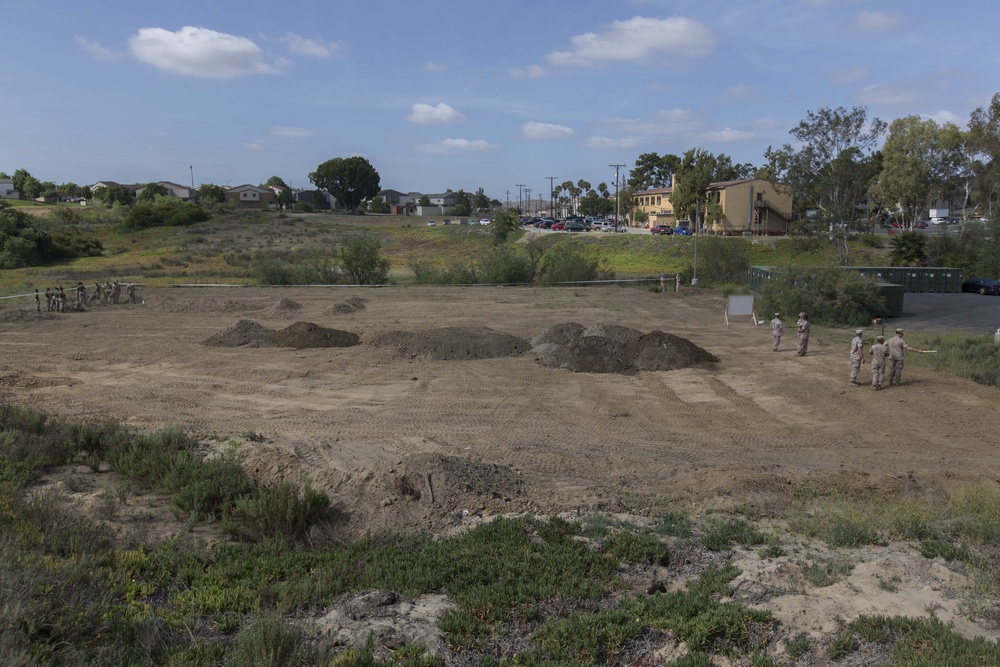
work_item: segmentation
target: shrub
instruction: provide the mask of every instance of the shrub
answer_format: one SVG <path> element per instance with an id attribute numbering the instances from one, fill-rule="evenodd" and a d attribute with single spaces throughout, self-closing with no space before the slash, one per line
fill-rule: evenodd
<path id="1" fill-rule="evenodd" d="M 650 535 L 629 530 L 621 530 L 613 533 L 605 540 L 604 547 L 606 554 L 616 561 L 629 563 L 666 565 L 669 559 L 667 548 L 656 538 Z"/>
<path id="2" fill-rule="evenodd" d="M 577 245 L 571 242 L 563 242 L 555 245 L 545 252 L 542 261 L 540 283 L 551 285 L 562 283 L 591 281 L 596 280 L 600 269 L 600 261 L 596 258 L 588 258 L 584 256 Z"/>
<path id="3" fill-rule="evenodd" d="M 381 256 L 380 251 L 381 242 L 377 237 L 365 234 L 350 237 L 340 251 L 340 266 L 352 284 L 361 285 L 372 285 L 383 284 L 387 282 L 390 268 L 389 260 Z"/>
<path id="4" fill-rule="evenodd" d="M 703 237 L 698 252 L 698 267 L 699 279 L 709 283 L 732 283 L 745 281 L 746 275 L 749 268 L 749 261 L 747 252 L 748 244 L 743 238 L 734 238 L 712 237 Z"/>
<path id="5" fill-rule="evenodd" d="M 531 282 L 532 270 L 530 258 L 522 251 L 511 246 L 504 245 L 496 247 L 487 254 L 482 261 L 479 271 L 480 282 L 491 284 L 525 284 Z"/>
<path id="6" fill-rule="evenodd" d="M 477 284 L 479 280 L 475 267 L 471 265 L 455 265 L 444 268 L 433 267 L 429 263 L 415 260 L 410 262 L 410 267 L 414 274 L 416 284 L 441 284 L 464 285 Z"/>
<path id="7" fill-rule="evenodd" d="M 321 249 L 288 253 L 267 252 L 256 255 L 251 262 L 250 271 L 252 278 L 262 285 L 293 285 L 334 284 L 339 281 L 340 275 L 336 268 L 336 255 L 324 253 Z"/>
<path id="8" fill-rule="evenodd" d="M 810 322 L 837 326 L 858 326 L 866 324 L 884 312 L 884 301 L 874 280 L 863 276 L 855 272 L 836 269 L 783 268 L 776 278 L 766 282 L 762 289 L 758 312 L 779 312 L 796 313 L 802 311 L 808 312 Z"/>
<path id="9" fill-rule="evenodd" d="M 308 530 L 329 509 L 329 499 L 325 493 L 313 490 L 307 483 L 301 495 L 296 487 L 287 482 L 283 481 L 272 487 L 260 489 L 256 494 L 239 499 L 232 514 L 233 531 L 247 538 L 260 541 L 279 538 L 288 543 L 292 543 L 305 537 Z"/>
<path id="10" fill-rule="evenodd" d="M 876 234 L 871 232 L 867 232 L 859 235 L 858 240 L 863 246 L 876 249 L 881 249 L 883 246 L 882 238 Z"/>
<path id="11" fill-rule="evenodd" d="M 227 657 L 224 665 L 238 667 L 283 667 L 287 665 L 302 664 L 303 652 L 300 646 L 303 640 L 301 631 L 294 625 L 285 621 L 278 613 L 266 612 L 261 614 L 241 631 L 232 650 Z"/>

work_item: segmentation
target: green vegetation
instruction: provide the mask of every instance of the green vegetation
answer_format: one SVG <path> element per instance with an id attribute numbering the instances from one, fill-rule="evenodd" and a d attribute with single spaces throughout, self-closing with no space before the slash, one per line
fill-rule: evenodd
<path id="1" fill-rule="evenodd" d="M 712 664 L 711 655 L 722 654 L 756 665 L 769 665 L 776 624 L 768 612 L 749 609 L 735 598 L 731 582 L 741 573 L 730 564 L 708 564 L 675 592 L 626 593 L 625 573 L 669 564 L 673 548 L 748 546 L 764 542 L 764 535 L 746 519 L 714 516 L 702 522 L 679 510 L 666 510 L 646 528 L 604 515 L 591 515 L 580 522 L 526 517 L 499 519 L 452 537 L 392 536 L 339 545 L 323 538 L 324 524 L 334 520 L 325 494 L 284 482 L 268 488 L 248 480 L 232 455 L 205 459 L 196 442 L 174 429 L 143 436 L 114 423 L 87 425 L 66 423 L 29 410 L 0 403 L 0 571 L 5 603 L 0 609 L 0 650 L 11 664 L 83 663 L 271 665 L 444 665 L 418 645 L 403 647 L 390 657 L 376 658 L 374 642 L 345 652 L 311 638 L 293 618 L 329 607 L 346 593 L 379 589 L 410 596 L 444 591 L 456 605 L 439 618 L 439 627 L 452 649 L 486 664 L 556 665 L 625 663 L 648 649 L 649 638 L 665 633 L 687 644 L 689 653 L 672 664 Z M 860 493 L 846 483 L 833 489 L 805 485 L 797 489 L 791 515 L 809 533 L 837 538 L 846 546 L 880 542 L 864 537 L 869 529 L 919 540 L 927 557 L 955 556 L 973 571 L 977 585 L 968 613 L 989 618 L 1000 590 L 989 550 L 1000 538 L 1000 493 L 994 487 L 971 487 L 939 506 Z M 963 639 L 934 619 L 862 617 L 828 644 L 827 656 L 845 656 L 872 642 L 890 647 L 900 664 L 990 664 L 997 660 L 997 644 Z M 212 527 L 226 538 L 210 548 L 179 536 L 152 545 L 138 532 L 114 532 L 109 521 L 149 492 L 167 495 L 178 518 Z M 120 481 L 93 516 L 82 516 L 59 490 L 35 486 L 42 474 L 68 464 L 84 464 L 95 476 L 115 475 Z M 803 573 L 819 587 L 849 575 L 853 562 L 847 555 L 800 560 Z M 812 649 L 801 635 L 784 638 L 787 653 L 794 658 Z M 498 646 L 519 647 L 501 655 Z M 820 529 L 833 516 L 832 528 Z"/>
<path id="2" fill-rule="evenodd" d="M 846 325 L 855 326 L 864 325 L 884 311 L 883 300 L 874 281 L 854 272 L 837 269 L 789 268 L 781 271 L 780 275 L 766 283 L 761 290 L 759 312 L 773 312 L 794 313 L 806 311 L 812 324 Z"/>
<path id="3" fill-rule="evenodd" d="M 975 336 L 971 337 L 955 334 L 924 334 L 916 332 L 907 335 L 908 342 L 919 349 L 936 349 L 938 354 L 928 355 L 906 355 L 907 363 L 946 371 L 988 386 L 1000 386 L 1000 347 L 995 344 L 992 335 Z"/>

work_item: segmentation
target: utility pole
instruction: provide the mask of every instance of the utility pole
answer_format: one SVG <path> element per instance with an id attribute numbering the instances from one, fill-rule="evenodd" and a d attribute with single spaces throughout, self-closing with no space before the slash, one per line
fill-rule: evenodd
<path id="1" fill-rule="evenodd" d="M 553 188 L 554 180 L 559 177 L 550 176 L 544 177 L 550 181 L 550 216 L 555 219 L 554 198 L 554 192 Z"/>
<path id="2" fill-rule="evenodd" d="M 524 192 L 525 190 L 525 204 L 529 214 L 531 213 L 531 198 L 530 196 L 533 189 L 525 187 Z"/>
<path id="3" fill-rule="evenodd" d="M 510 192 L 508 189 L 506 192 L 506 209 L 508 209 L 509 211 L 510 205 Z"/>
<path id="4" fill-rule="evenodd" d="M 191 181 L 192 197 L 196 196 L 195 195 L 195 192 L 193 172 L 193 165 L 189 165 L 189 168 L 191 176 Z"/>
<path id="5" fill-rule="evenodd" d="M 519 188 L 518 195 L 518 210 L 519 214 L 524 213 L 522 206 L 522 189 L 524 186 L 524 184 L 515 184 Z"/>
<path id="6" fill-rule="evenodd" d="M 616 208 L 616 212 L 615 227 L 617 232 L 620 221 L 620 207 L 619 184 L 619 169 L 627 165 L 621 164 L 612 164 L 608 166 L 615 168 Z"/>

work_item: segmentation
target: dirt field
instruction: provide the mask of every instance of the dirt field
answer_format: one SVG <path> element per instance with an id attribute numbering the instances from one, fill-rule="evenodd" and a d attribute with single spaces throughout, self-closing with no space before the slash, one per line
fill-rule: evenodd
<path id="1" fill-rule="evenodd" d="M 670 500 L 751 504 L 764 514 L 785 505 L 793 483 L 806 479 L 889 490 L 941 492 L 967 480 L 1000 478 L 995 432 L 1000 420 L 1000 391 L 925 369 L 907 368 L 902 387 L 879 393 L 847 383 L 849 333 L 815 332 L 807 358 L 794 354 L 794 333 L 772 354 L 768 329 L 745 320 L 724 326 L 722 297 L 697 291 L 660 295 L 637 289 L 408 288 L 374 290 L 229 288 L 142 290 L 143 305 L 92 305 L 87 312 L 37 317 L 22 306 L 0 311 L 0 389 L 8 399 L 73 419 L 118 419 L 143 429 L 179 425 L 218 445 L 240 441 L 251 469 L 263 480 L 307 478 L 329 492 L 344 521 L 346 535 L 399 530 L 442 531 L 470 516 L 511 512 L 609 511 L 654 512 Z M 719 363 L 675 370 L 579 373 L 540 364 L 518 344 L 504 344 L 511 357 L 477 358 L 474 336 L 530 341 L 555 325 L 622 325 L 646 334 L 657 329 L 686 339 L 719 358 Z M 244 319 L 275 331 L 303 321 L 360 335 L 361 344 L 347 347 L 214 347 L 202 342 Z M 437 359 L 398 342 L 414 332 L 432 333 L 448 326 L 470 343 L 449 358 Z"/>
<path id="2" fill-rule="evenodd" d="M 308 479 L 331 494 L 343 541 L 370 532 L 414 531 L 448 534 L 505 513 L 582 515 L 596 509 L 633 521 L 662 512 L 672 502 L 780 516 L 803 483 L 850 492 L 939 497 L 969 481 L 998 482 L 996 449 L 1000 391 L 932 371 L 907 367 L 902 387 L 879 393 L 848 384 L 850 332 L 814 331 L 808 357 L 797 357 L 792 334 L 772 353 L 769 329 L 744 319 L 725 327 L 722 297 L 700 291 L 664 294 L 614 287 L 582 289 L 414 288 L 389 289 L 143 289 L 141 305 L 92 305 L 87 312 L 40 316 L 21 305 L 0 310 L 0 392 L 5 399 L 77 420 L 118 419 L 143 430 L 176 425 L 199 434 L 210 450 L 241 450 L 251 471 L 263 481 Z M 802 559 L 844 558 L 842 551 L 790 537 L 787 557 L 766 560 L 750 549 L 729 555 L 744 574 L 734 583 L 740 600 L 771 610 L 789 637 L 805 632 L 819 648 L 859 614 L 924 616 L 932 612 L 966 637 L 1000 638 L 996 625 L 975 616 L 974 576 L 941 560 L 923 558 L 908 542 L 857 549 L 847 556 L 856 566 L 846 579 L 822 588 L 806 582 Z M 389 635 L 447 652 L 435 623 L 446 603 L 437 595 L 377 609 Z M 318 622 L 318 631 L 362 647 L 373 627 L 366 615 L 356 622 L 338 606 Z M 83 508 L 98 502 L 100 486 L 114 483 L 99 476 L 74 481 L 71 501 Z M 664 581 L 683 586 L 676 570 L 661 567 L 642 574 L 637 590 Z M 165 533 L 181 530 L 162 498 L 135 505 L 159 513 Z M 886 656 L 867 656 L 852 665 L 880 663 Z M 565 365 L 607 372 L 571 372 Z"/>

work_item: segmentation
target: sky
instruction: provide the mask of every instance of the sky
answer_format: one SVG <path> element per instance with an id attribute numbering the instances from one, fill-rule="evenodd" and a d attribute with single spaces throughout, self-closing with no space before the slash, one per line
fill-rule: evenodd
<path id="1" fill-rule="evenodd" d="M 380 172 L 382 188 L 427 193 L 480 189 L 503 202 L 548 192 L 550 180 L 615 184 L 615 163 L 622 182 L 641 153 L 679 154 L 696 147 L 759 166 L 766 148 L 792 142 L 789 132 L 813 109 L 862 106 L 886 122 L 912 114 L 965 127 L 970 113 L 1000 91 L 1000 51 L 995 47 L 1000 7 L 994 0 L 660 0 L 447 0 L 385 1 L 289 0 L 285 2 L 186 0 L 158 3 L 110 0 L 84 5 L 66 0 L 2 2 L 0 54 L 0 172 L 25 168 L 38 180 L 89 185 L 98 181 L 257 184 L 277 175 L 294 187 L 311 188 L 307 175 L 332 157 L 364 156 Z"/>

